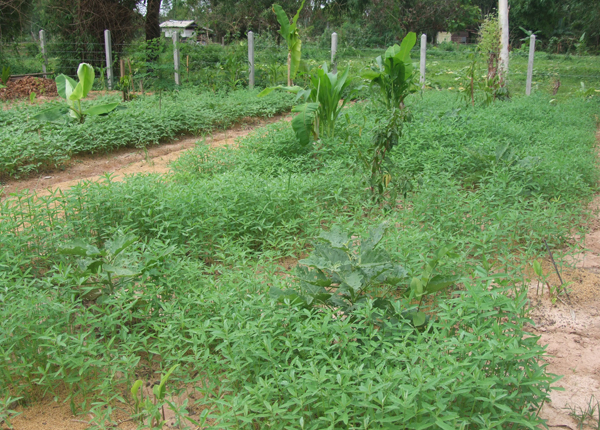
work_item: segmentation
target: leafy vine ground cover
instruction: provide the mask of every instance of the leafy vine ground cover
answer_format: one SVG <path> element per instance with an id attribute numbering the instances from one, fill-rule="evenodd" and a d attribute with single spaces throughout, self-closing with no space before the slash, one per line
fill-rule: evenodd
<path id="1" fill-rule="evenodd" d="M 537 412 L 554 379 L 544 371 L 543 349 L 529 333 L 522 267 L 540 254 L 545 238 L 552 247 L 564 244 L 586 212 L 582 203 L 594 193 L 597 177 L 594 138 L 599 100 L 572 99 L 556 104 L 543 95 L 497 103 L 485 108 L 463 108 L 451 93 L 433 92 L 407 99 L 414 117 L 405 127 L 402 142 L 392 154 L 392 173 L 401 198 L 391 206 L 372 203 L 365 176 L 357 161 L 356 149 L 368 147 L 377 114 L 368 102 L 353 105 L 338 123 L 336 137 L 300 148 L 288 123 L 271 125 L 240 142 L 239 148 L 210 151 L 202 143 L 176 162 L 172 176 L 136 176 L 121 182 L 85 183 L 67 192 L 40 198 L 21 193 L 0 205 L 0 330 L 1 384 L 25 405 L 45 393 L 59 395 L 76 413 L 91 410 L 95 426 L 108 427 L 114 407 L 135 412 L 129 389 L 137 378 L 152 382 L 178 364 L 167 385 L 168 393 L 193 386 L 199 395 L 196 404 L 174 405 L 181 422 L 192 426 L 190 419 L 218 428 L 507 428 L 534 428 L 539 422 Z M 431 318 L 427 329 L 381 333 L 370 302 L 356 311 L 355 318 L 344 318 L 327 307 L 315 312 L 279 304 L 269 296 L 269 289 L 294 287 L 294 277 L 281 276 L 281 258 L 307 255 L 316 236 L 335 225 L 359 237 L 383 221 L 390 226 L 380 245 L 412 276 L 419 276 L 428 257 L 442 246 L 452 247 L 455 255 L 440 261 L 439 273 L 461 276 L 458 290 L 439 293 L 429 305 Z M 75 239 L 108 252 L 106 262 L 122 269 L 120 287 L 98 301 L 86 301 L 82 294 L 93 292 L 81 267 L 86 266 L 62 247 Z M 399 296 L 394 306 L 399 316 L 414 304 Z M 111 258 L 126 241 L 126 253 Z M 140 414 L 152 415 L 151 405 Z"/>
<path id="2" fill-rule="evenodd" d="M 292 96 L 282 94 L 266 102 L 255 97 L 257 92 L 242 90 L 224 93 L 200 92 L 192 87 L 180 91 L 163 94 L 159 101 L 159 95 L 145 96 L 126 104 L 127 109 L 114 112 L 109 116 L 92 118 L 83 126 L 69 126 L 59 123 L 44 123 L 31 119 L 35 114 L 48 107 L 48 103 L 40 107 L 24 105 L 0 112 L 0 177 L 14 176 L 34 171 L 61 166 L 74 154 L 103 152 L 127 146 L 143 147 L 182 135 L 191 133 L 200 134 L 227 127 L 245 117 L 271 116 L 291 109 Z M 90 106 L 119 100 L 117 96 L 107 96 L 88 102 Z"/>

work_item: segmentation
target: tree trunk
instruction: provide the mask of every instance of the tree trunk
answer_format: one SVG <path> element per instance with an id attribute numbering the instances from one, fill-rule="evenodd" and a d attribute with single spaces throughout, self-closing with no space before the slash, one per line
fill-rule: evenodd
<path id="1" fill-rule="evenodd" d="M 147 0 L 147 9 L 145 23 L 146 40 L 147 44 L 152 41 L 161 37 L 161 32 L 159 22 L 161 0 Z M 147 49 L 147 61 L 156 61 L 158 58 L 158 51 L 155 49 Z"/>

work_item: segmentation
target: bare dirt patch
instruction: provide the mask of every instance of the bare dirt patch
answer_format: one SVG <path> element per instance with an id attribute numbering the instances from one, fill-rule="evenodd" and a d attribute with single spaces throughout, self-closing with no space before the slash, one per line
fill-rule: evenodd
<path id="1" fill-rule="evenodd" d="M 541 336 L 539 343 L 547 346 L 548 358 L 548 372 L 563 376 L 554 386 L 560 387 L 565 391 L 552 391 L 551 402 L 546 403 L 541 410 L 541 416 L 546 419 L 549 428 L 584 429 L 599 428 L 600 419 L 597 404 L 600 400 L 600 218 L 599 214 L 600 196 L 596 196 L 589 208 L 596 214 L 589 224 L 589 230 L 585 238 L 585 251 L 568 257 L 562 261 L 569 267 L 559 266 L 559 272 L 563 281 L 567 286 L 569 294 L 561 294 L 560 299 L 552 300 L 546 286 L 533 281 L 529 287 L 529 296 L 532 306 L 531 317 L 537 325 L 533 331 Z M 542 261 L 543 270 L 551 287 L 560 286 L 561 282 L 550 260 Z M 584 424 L 578 419 L 572 416 L 573 412 L 580 416 L 586 411 L 590 411 L 590 406 L 596 407 L 592 417 L 588 418 Z"/>

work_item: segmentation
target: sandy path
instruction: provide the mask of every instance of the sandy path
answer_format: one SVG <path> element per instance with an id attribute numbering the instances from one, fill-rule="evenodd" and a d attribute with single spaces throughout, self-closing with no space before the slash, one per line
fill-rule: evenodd
<path id="1" fill-rule="evenodd" d="M 146 151 L 136 148 L 124 148 L 105 154 L 74 156 L 65 169 L 41 174 L 22 180 L 11 180 L 3 184 L 4 189 L 0 196 L 5 199 L 12 193 L 27 189 L 37 191 L 39 195 L 50 194 L 49 190 L 66 189 L 75 185 L 82 180 L 95 181 L 101 180 L 109 172 L 114 180 L 122 180 L 125 176 L 140 173 L 167 173 L 171 162 L 180 157 L 183 152 L 195 146 L 196 142 L 201 141 L 204 137 L 190 136 L 165 144 L 149 146 Z M 264 119 L 247 119 L 233 128 L 223 132 L 214 133 L 206 137 L 206 142 L 212 147 L 216 147 L 234 144 L 236 139 L 248 135 L 256 128 L 284 119 L 284 114 L 270 118 Z"/>

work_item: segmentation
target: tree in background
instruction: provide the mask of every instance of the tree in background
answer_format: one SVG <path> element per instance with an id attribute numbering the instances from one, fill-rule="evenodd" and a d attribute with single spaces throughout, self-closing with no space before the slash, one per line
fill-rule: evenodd
<path id="1" fill-rule="evenodd" d="M 29 15 L 31 10 L 32 2 L 31 0 L 0 0 L 0 39 L 11 39 L 20 36 L 27 26 Z"/>

